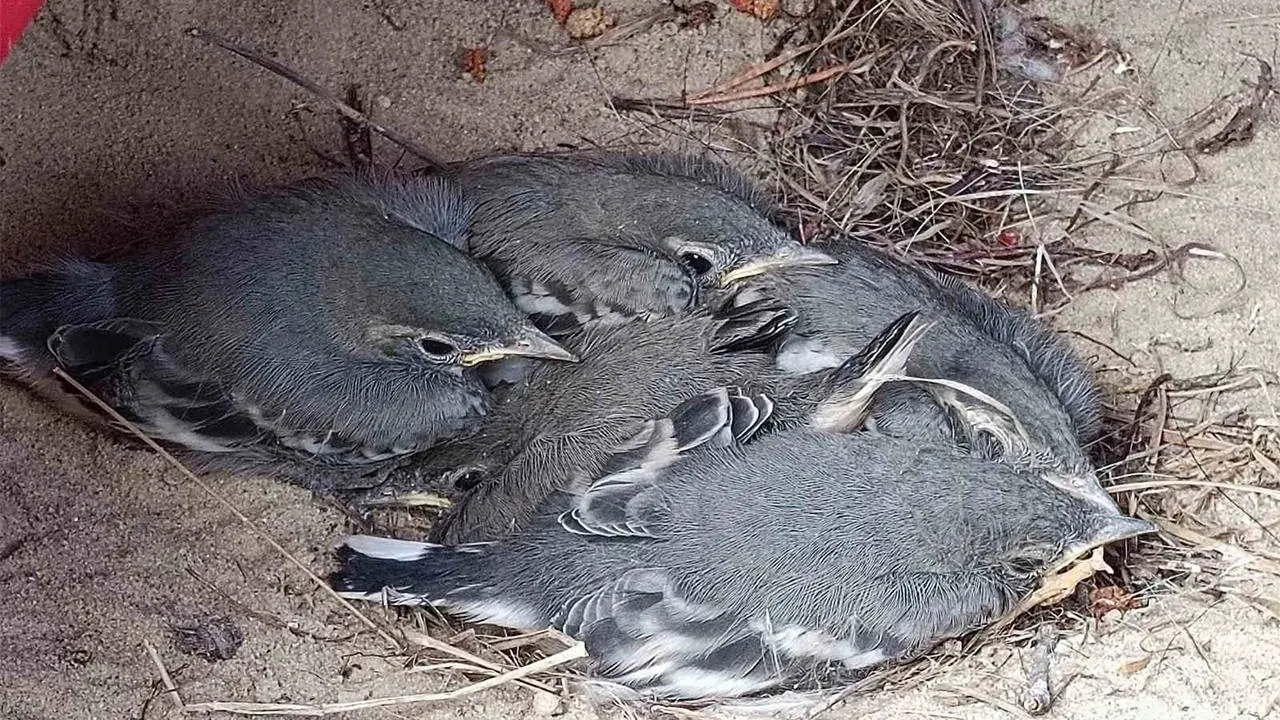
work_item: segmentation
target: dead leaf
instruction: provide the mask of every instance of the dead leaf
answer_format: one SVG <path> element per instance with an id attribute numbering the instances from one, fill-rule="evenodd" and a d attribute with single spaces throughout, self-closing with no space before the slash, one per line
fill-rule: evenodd
<path id="1" fill-rule="evenodd" d="M 729 4 L 735 9 L 743 13 L 751 15 L 762 21 L 770 20 L 776 17 L 779 12 L 779 5 L 778 0 L 729 0 Z"/>
<path id="2" fill-rule="evenodd" d="M 1079 583 L 1100 571 L 1111 573 L 1112 569 L 1102 560 L 1102 548 L 1096 548 L 1090 555 L 1078 560 L 1061 572 L 1043 578 L 1041 586 L 1035 590 L 1021 603 L 1027 609 L 1041 605 L 1051 605 L 1059 602 L 1072 594 Z"/>
<path id="3" fill-rule="evenodd" d="M 479 47 L 475 48 L 468 48 L 464 53 L 462 62 L 464 70 L 478 83 L 483 83 L 487 77 L 487 62 L 489 55 L 488 49 L 484 47 Z"/>
<path id="4" fill-rule="evenodd" d="M 1129 676 L 1141 671 L 1149 665 L 1152 656 L 1148 655 L 1141 658 L 1131 661 L 1123 663 L 1119 666 L 1118 671 L 1121 675 Z"/>
<path id="5" fill-rule="evenodd" d="M 549 8 L 550 8 L 557 23 L 564 25 L 568 20 L 574 9 L 572 0 L 545 0 Z"/>
<path id="6" fill-rule="evenodd" d="M 1113 610 L 1126 611 L 1142 606 L 1139 600 L 1118 586 L 1108 586 L 1093 589 L 1090 593 L 1089 602 L 1091 613 L 1097 618 L 1101 618 Z"/>
<path id="7" fill-rule="evenodd" d="M 685 8 L 677 7 L 676 11 L 682 15 L 680 26 L 686 29 L 697 29 L 705 26 L 713 22 L 716 16 L 716 7 L 713 2 L 705 1 L 696 3 Z"/>
<path id="8" fill-rule="evenodd" d="M 606 14 L 602 7 L 592 7 L 575 9 L 569 17 L 565 26 L 570 38 L 577 40 L 582 40 L 596 37 L 602 34 L 614 24 L 613 19 Z"/>
<path id="9" fill-rule="evenodd" d="M 1230 146 L 1243 144 L 1253 140 L 1259 126 L 1265 118 L 1272 98 L 1277 91 L 1272 68 L 1268 63 L 1259 59 L 1260 70 L 1258 78 L 1254 84 L 1248 100 L 1233 115 L 1219 132 L 1208 138 L 1201 139 L 1195 143 L 1195 149 L 1204 154 L 1215 154 Z"/>

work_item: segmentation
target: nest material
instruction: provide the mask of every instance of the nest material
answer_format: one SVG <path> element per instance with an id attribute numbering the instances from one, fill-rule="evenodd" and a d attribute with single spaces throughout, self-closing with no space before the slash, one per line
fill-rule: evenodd
<path id="1" fill-rule="evenodd" d="M 797 219 L 802 236 L 820 239 L 824 228 L 835 228 L 903 256 L 975 278 L 988 285 L 1011 281 L 1024 286 L 1046 250 L 1058 259 L 1055 283 L 1064 284 L 1069 266 L 1079 261 L 1100 260 L 1105 256 L 1074 245 L 1067 233 L 1089 214 L 1079 213 L 1054 234 L 1034 221 L 1047 215 L 1060 215 L 1104 179 L 1113 158 L 1071 159 L 1080 99 L 1048 95 L 1069 72 L 1103 58 L 1108 49 L 1084 32 L 1070 30 L 1042 18 L 1026 18 L 1016 7 L 979 0 L 883 0 L 878 3 L 822 3 L 805 21 L 800 31 L 817 46 L 797 59 L 804 75 L 840 67 L 844 71 L 827 83 L 803 88 L 790 97 L 775 96 L 785 112 L 766 153 L 789 216 Z M 1155 255 L 1133 258 L 1106 257 L 1109 264 L 1119 261 L 1139 266 L 1159 261 Z"/>

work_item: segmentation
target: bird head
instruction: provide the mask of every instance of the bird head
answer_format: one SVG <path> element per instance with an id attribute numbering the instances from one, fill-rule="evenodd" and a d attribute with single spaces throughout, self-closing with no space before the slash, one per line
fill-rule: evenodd
<path id="1" fill-rule="evenodd" d="M 702 287 L 731 288 L 750 278 L 789 268 L 831 265 L 838 261 L 820 251 L 800 244 L 781 231 L 770 226 L 763 232 L 749 232 L 710 238 L 689 237 L 684 235 L 671 235 L 662 239 L 662 249 L 681 264 L 692 278 Z"/>
<path id="2" fill-rule="evenodd" d="M 331 323 L 340 339 L 356 346 L 359 354 L 375 359 L 392 360 L 416 366 L 448 367 L 458 371 L 485 363 L 518 357 L 576 362 L 577 357 L 535 327 L 514 304 L 484 265 L 455 247 L 417 228 L 389 219 L 378 227 L 378 234 L 361 241 L 360 261 L 352 271 L 332 275 L 343 283 L 330 289 Z"/>
<path id="3" fill-rule="evenodd" d="M 410 363 L 463 368 L 471 368 L 482 364 L 516 358 L 527 358 L 577 362 L 577 356 L 564 348 L 527 321 L 506 329 L 477 327 L 449 329 L 378 324 L 370 327 L 368 339 L 379 352 L 388 358 Z"/>

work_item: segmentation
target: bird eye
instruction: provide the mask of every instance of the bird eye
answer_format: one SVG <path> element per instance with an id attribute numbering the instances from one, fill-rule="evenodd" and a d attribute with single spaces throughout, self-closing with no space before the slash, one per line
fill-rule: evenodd
<path id="1" fill-rule="evenodd" d="M 712 262 L 708 259 L 700 254 L 691 252 L 680 253 L 679 258 L 695 275 L 700 276 L 707 274 L 712 270 L 713 266 Z"/>
<path id="2" fill-rule="evenodd" d="M 429 337 L 424 337 L 419 340 L 419 344 L 424 353 L 430 356 L 441 357 L 448 357 L 456 352 L 457 348 L 451 344 L 441 339 Z"/>

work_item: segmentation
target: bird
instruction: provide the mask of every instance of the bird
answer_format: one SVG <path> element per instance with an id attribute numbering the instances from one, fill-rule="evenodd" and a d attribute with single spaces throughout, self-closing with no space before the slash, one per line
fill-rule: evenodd
<path id="1" fill-rule="evenodd" d="M 707 157 L 666 153 L 631 154 L 599 151 L 490 156 L 457 163 L 445 170 L 476 206 L 469 250 L 489 264 L 518 305 L 553 337 L 563 337 L 584 328 L 682 314 L 717 301 L 718 295 L 748 279 L 783 268 L 831 264 L 834 260 L 820 251 L 798 242 L 771 220 L 772 209 L 765 193 L 742 175 Z"/>
<path id="2" fill-rule="evenodd" d="M 618 445 L 600 471 L 544 503 L 535 522 L 511 537 L 494 542 L 445 545 L 363 535 L 343 537 L 335 551 L 338 566 L 328 581 L 343 598 L 430 606 L 472 621 L 524 630 L 557 629 L 584 643 L 595 679 L 615 686 L 615 696 L 662 700 L 707 700 L 833 684 L 872 667 L 911 660 L 942 641 L 985 626 L 1005 614 L 1044 577 L 1092 548 L 1156 530 L 1152 523 L 1120 514 L 1114 505 L 1015 465 L 983 458 L 946 441 L 926 442 L 852 428 L 866 419 L 876 390 L 919 335 L 915 320 L 890 327 L 891 337 L 858 363 L 880 380 L 846 372 L 807 423 L 776 432 L 761 432 L 777 403 L 766 395 L 724 386 L 692 396 Z"/>
<path id="3" fill-rule="evenodd" d="M 769 346 L 795 319 L 785 307 L 766 301 L 746 306 L 732 306 L 643 322 L 583 329 L 573 346 L 581 361 L 575 364 L 545 363 L 534 369 L 527 382 L 501 397 L 478 430 L 391 472 L 386 482 L 352 504 L 360 507 L 429 504 L 444 495 L 453 505 L 433 524 L 432 537 L 454 543 L 499 538 L 521 530 L 546 498 L 566 489 L 575 477 L 596 472 L 612 448 L 652 417 L 666 413 L 686 397 L 705 388 L 726 384 L 753 384 L 763 388 L 774 374 Z"/>
<path id="4" fill-rule="evenodd" d="M 83 416 L 104 417 L 53 372 L 58 369 L 86 386 L 150 437 L 215 465 L 296 468 L 304 480 L 322 469 L 359 471 L 427 449 L 474 426 L 486 413 L 491 400 L 475 369 L 482 364 L 516 356 L 572 362 L 578 358 L 534 326 L 512 303 L 491 273 L 465 251 L 470 209 L 459 187 L 443 178 L 391 179 L 373 175 L 347 175 L 234 194 L 203 207 L 165 241 L 109 263 L 72 257 L 42 272 L 0 283 L 0 356 L 9 374 Z"/>
<path id="5" fill-rule="evenodd" d="M 990 459 L 1035 456 L 1101 499 L 1106 497 L 1086 448 L 1100 432 L 1100 392 L 1087 365 L 1069 347 L 1033 316 L 985 296 L 956 278 L 906 263 L 848 237 L 821 244 L 839 263 L 828 267 L 797 268 L 753 279 L 732 301 L 750 303 L 768 299 L 789 307 L 798 318 L 775 352 L 778 369 L 796 377 L 834 367 L 868 341 L 887 321 L 908 310 L 919 312 L 936 323 L 907 362 L 903 374 L 918 381 L 889 383 L 879 391 L 868 423 L 876 430 L 901 437 L 955 442 Z"/>

